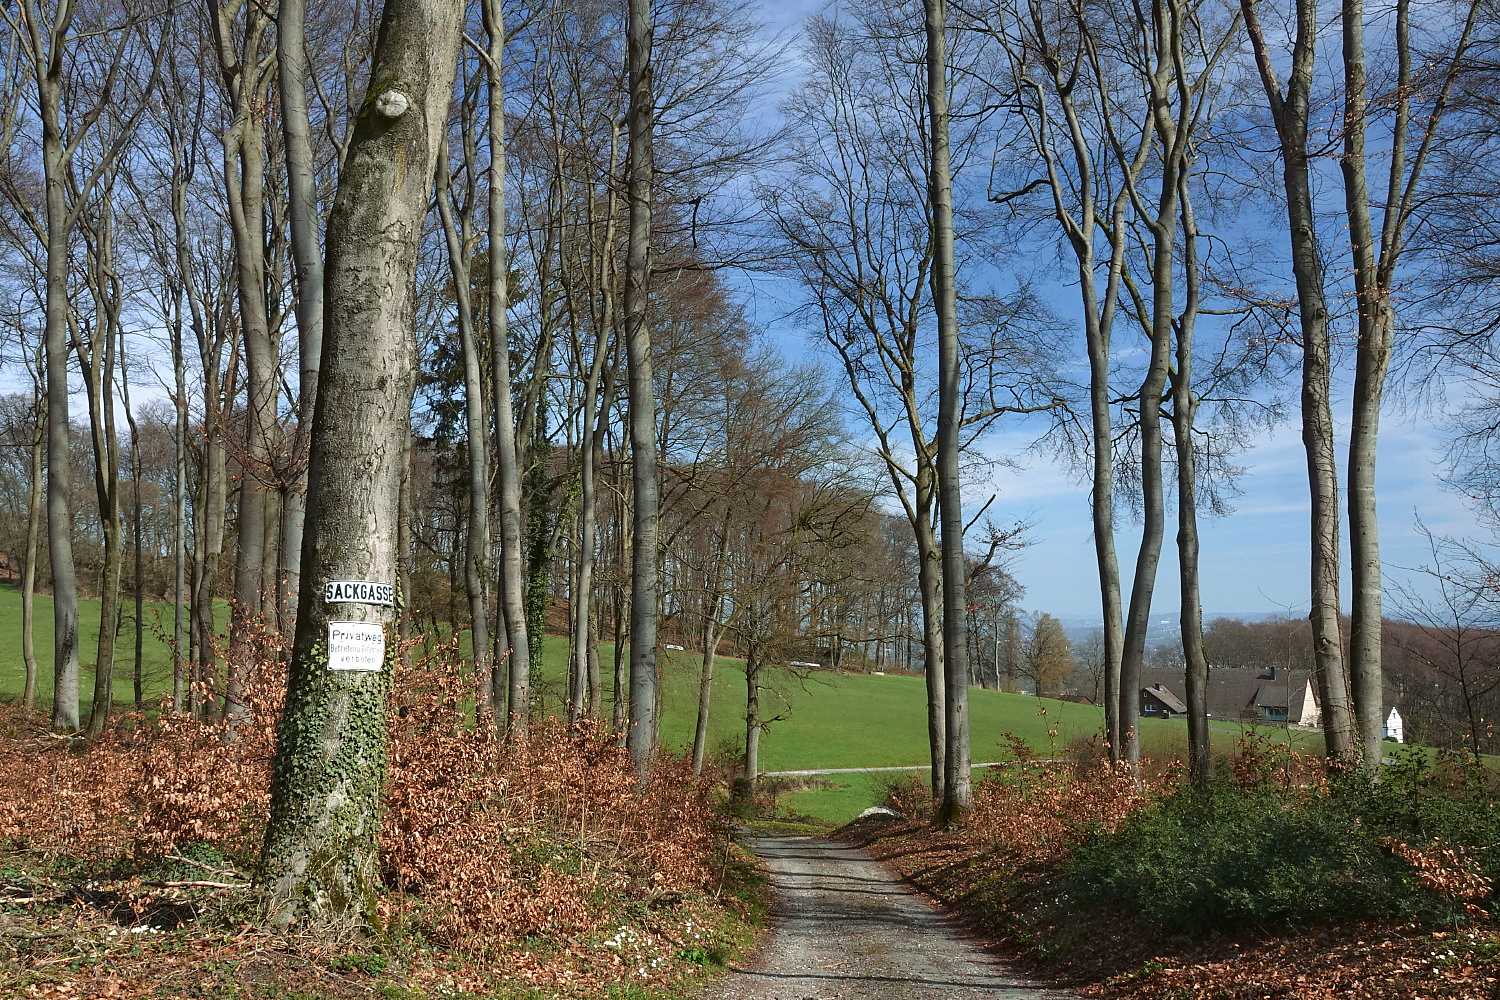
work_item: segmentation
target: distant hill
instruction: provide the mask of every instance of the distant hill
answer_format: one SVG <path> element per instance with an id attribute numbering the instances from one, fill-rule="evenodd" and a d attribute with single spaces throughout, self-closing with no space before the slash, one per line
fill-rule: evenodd
<path id="1" fill-rule="evenodd" d="M 1147 637 L 1147 648 L 1164 642 L 1179 639 L 1180 629 L 1177 609 L 1153 611 Z M 1093 633 L 1104 626 L 1100 616 L 1074 616 L 1060 615 L 1059 619 L 1070 642 L 1077 643 L 1088 640 Z M 1248 622 L 1255 622 L 1278 617 L 1282 612 L 1205 611 L 1203 617 L 1205 625 L 1216 618 L 1226 618 Z"/>

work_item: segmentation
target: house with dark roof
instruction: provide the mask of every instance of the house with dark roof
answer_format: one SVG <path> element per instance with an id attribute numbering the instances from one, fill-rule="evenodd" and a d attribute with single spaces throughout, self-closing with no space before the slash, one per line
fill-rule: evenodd
<path id="1" fill-rule="evenodd" d="M 1188 710 L 1186 704 L 1164 685 L 1157 683 L 1140 689 L 1139 711 L 1142 718 L 1175 718 L 1185 716 Z"/>
<path id="2" fill-rule="evenodd" d="M 1250 715 L 1258 722 L 1287 725 L 1294 728 L 1322 729 L 1321 712 L 1312 680 L 1309 676 L 1300 687 L 1284 682 L 1263 683 L 1257 687 L 1247 706 Z"/>

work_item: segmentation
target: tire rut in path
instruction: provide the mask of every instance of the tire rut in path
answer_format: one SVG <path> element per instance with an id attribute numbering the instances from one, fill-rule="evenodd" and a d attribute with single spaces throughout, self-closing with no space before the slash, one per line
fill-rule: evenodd
<path id="1" fill-rule="evenodd" d="M 763 950 L 745 967 L 736 969 L 705 993 L 705 1000 L 1041 1000 L 1066 996 L 1031 985 L 1003 968 L 990 954 L 962 938 L 941 911 L 902 885 L 860 850 L 847 845 L 807 837 L 759 838 L 752 847 L 767 863 L 773 892 L 772 928 Z"/>

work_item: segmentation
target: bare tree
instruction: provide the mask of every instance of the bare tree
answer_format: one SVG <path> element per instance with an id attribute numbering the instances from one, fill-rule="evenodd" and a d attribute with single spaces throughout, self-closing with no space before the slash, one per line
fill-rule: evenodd
<path id="1" fill-rule="evenodd" d="M 1342 0 L 1344 104 L 1342 172 L 1357 312 L 1356 370 L 1353 389 L 1348 462 L 1348 488 L 1351 584 L 1350 676 L 1355 725 L 1358 729 L 1362 762 L 1368 773 L 1379 774 L 1385 713 L 1382 673 L 1382 584 L 1375 476 L 1379 421 L 1397 324 L 1393 295 L 1412 220 L 1426 199 L 1422 179 L 1467 54 L 1483 2 L 1470 0 L 1461 27 L 1438 57 L 1429 56 L 1419 83 L 1413 50 L 1410 0 L 1397 0 L 1393 39 L 1397 76 L 1389 98 L 1391 118 L 1385 189 L 1378 200 L 1383 209 L 1378 241 L 1373 227 L 1365 139 L 1374 114 L 1369 101 L 1363 0 Z"/>
<path id="2" fill-rule="evenodd" d="M 287 213 L 294 270 L 295 311 L 299 348 L 299 372 L 293 452 L 297 453 L 293 481 L 284 483 L 280 550 L 282 566 L 278 598 L 282 610 L 296 607 L 300 585 L 300 562 L 306 503 L 306 470 L 299 454 L 306 445 L 305 429 L 310 425 L 314 409 L 321 346 L 323 261 L 318 239 L 320 224 L 316 192 L 316 163 L 307 94 L 307 0 L 280 0 L 276 15 L 276 66 L 287 179 Z"/>
<path id="3" fill-rule="evenodd" d="M 945 743 L 943 793 L 939 816 L 942 822 L 958 821 L 972 804 L 968 703 L 969 672 L 965 586 L 967 580 L 959 454 L 960 445 L 962 370 L 959 341 L 949 121 L 946 0 L 924 0 L 930 155 L 927 163 L 933 260 L 931 278 L 933 305 L 937 320 L 939 395 L 935 464 L 938 479 L 943 597 L 943 663 L 945 710 Z"/>
<path id="4" fill-rule="evenodd" d="M 628 114 L 627 200 L 629 216 L 624 305 L 624 327 L 628 374 L 628 413 L 633 485 L 631 563 L 630 682 L 630 717 L 627 744 L 639 767 L 644 768 L 657 739 L 657 613 L 658 591 L 659 478 L 650 334 L 646 314 L 651 264 L 654 105 L 652 54 L 653 37 L 650 0 L 629 0 L 627 20 Z"/>
<path id="5" fill-rule="evenodd" d="M 1296 285 L 1303 361 L 1301 392 L 1302 434 L 1307 459 L 1311 501 L 1311 619 L 1327 751 L 1330 756 L 1345 756 L 1355 748 L 1339 622 L 1339 561 L 1338 484 L 1330 397 L 1331 355 L 1325 274 L 1317 240 L 1316 217 L 1310 169 L 1309 134 L 1319 26 L 1315 0 L 1296 0 L 1295 35 L 1290 70 L 1283 88 L 1260 20 L 1258 0 L 1241 0 L 1241 9 L 1277 135 L 1291 247 L 1291 264 Z"/>
<path id="6" fill-rule="evenodd" d="M 278 338 L 272 325 L 268 289 L 265 120 L 258 110 L 268 102 L 273 77 L 269 14 L 261 7 L 238 0 L 205 0 L 225 101 L 226 121 L 223 128 L 223 182 L 235 257 L 240 329 L 245 367 L 246 396 L 243 443 L 238 456 L 241 473 L 236 524 L 236 549 L 228 679 L 225 689 L 224 713 L 241 722 L 248 712 L 244 690 L 253 667 L 251 634 L 269 596 L 272 611 L 279 588 L 264 578 L 268 554 L 276 551 L 270 488 L 274 486 L 272 455 L 279 429 L 277 420 Z"/>
<path id="7" fill-rule="evenodd" d="M 808 30 L 813 77 L 788 103 L 800 129 L 790 159 L 799 176 L 763 193 L 787 274 L 802 286 L 802 312 L 845 371 L 854 410 L 869 424 L 876 451 L 917 542 L 934 795 L 941 796 L 945 773 L 947 704 L 943 673 L 941 569 L 936 527 L 938 487 L 934 417 L 931 284 L 932 253 L 926 147 L 926 87 L 911 68 L 922 61 L 911 31 L 898 32 L 876 12 L 854 25 L 813 18 Z M 966 449 L 1004 414 L 1051 408 L 1058 401 L 1048 368 L 1045 317 L 1024 287 L 1010 296 L 965 288 L 957 328 L 961 341 L 959 446 Z M 966 257 L 998 254 L 989 224 L 967 199 L 955 205 L 957 247 Z M 950 140 L 955 177 L 984 139 L 966 110 L 964 133 Z M 979 97 L 968 83 L 949 100 L 964 108 Z"/>
<path id="8" fill-rule="evenodd" d="M 1050 213 L 1063 231 L 1075 259 L 1089 365 L 1091 513 L 1103 619 L 1105 736 L 1113 754 L 1120 753 L 1120 668 L 1124 639 L 1123 610 L 1115 531 L 1115 432 L 1112 415 L 1111 367 L 1113 336 L 1128 251 L 1130 186 L 1114 179 L 1117 171 L 1137 178 L 1150 161 L 1152 129 L 1148 114 L 1120 119 L 1107 129 L 1096 119 L 1099 102 L 1089 90 L 1107 97 L 1112 81 L 1092 75 L 1090 7 L 1082 4 L 1050 5 L 1033 0 L 1021 5 L 1000 4 L 981 10 L 966 8 L 966 27 L 986 33 L 1005 52 L 1009 81 L 1001 91 L 1020 115 L 1022 150 L 1016 160 L 1026 172 L 1016 175 L 1014 188 L 990 193 L 994 202 L 1018 209 L 1025 194 L 1040 186 L 1050 195 Z M 1129 163 L 1121 163 L 1112 147 L 1115 142 L 1132 151 Z M 1041 158 L 1041 178 L 1032 178 L 1032 160 Z"/>
<path id="9" fill-rule="evenodd" d="M 509 646 L 504 657 L 496 655 L 492 688 L 496 723 L 525 737 L 528 719 L 531 677 L 530 643 L 525 610 L 521 520 L 520 460 L 511 397 L 510 340 L 507 315 L 509 300 L 509 258 L 505 241 L 506 212 L 505 189 L 506 154 L 504 77 L 505 26 L 501 0 L 483 0 L 488 79 L 489 171 L 488 227 L 489 249 L 488 321 L 491 357 L 491 372 L 500 544 L 499 577 L 500 620 Z"/>
<path id="10" fill-rule="evenodd" d="M 33 77 L 42 136 L 41 152 L 45 210 L 40 218 L 23 206 L 29 228 L 46 248 L 44 337 L 48 423 L 46 456 L 48 541 L 54 600 L 54 728 L 77 731 L 80 724 L 78 705 L 78 595 L 69 505 L 70 479 L 70 425 L 68 391 L 69 322 L 72 315 L 69 286 L 69 240 L 99 186 L 120 158 L 132 132 L 129 127 L 115 128 L 80 166 L 79 153 L 109 108 L 126 92 L 130 65 L 142 54 L 136 47 L 146 38 L 137 25 L 158 13 L 153 7 L 137 7 L 120 23 L 93 25 L 84 33 L 73 32 L 78 11 L 72 0 L 25 0 L 3 11 Z M 152 89 L 159 61 L 147 55 L 142 64 L 149 68 L 144 91 Z M 125 119 L 127 124 L 141 113 L 143 99 Z"/>

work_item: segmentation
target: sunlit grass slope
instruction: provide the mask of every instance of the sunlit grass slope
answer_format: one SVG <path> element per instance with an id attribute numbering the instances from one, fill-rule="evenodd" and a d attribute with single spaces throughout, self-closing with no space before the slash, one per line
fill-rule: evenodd
<path id="1" fill-rule="evenodd" d="M 782 668 L 769 668 L 761 697 L 762 715 L 769 721 L 762 739 L 762 771 L 925 765 L 928 756 L 924 681 L 916 676 L 813 673 L 800 676 Z M 1006 736 L 1013 733 L 1043 758 L 1061 754 L 1070 744 L 1094 735 L 1102 728 L 1102 713 L 1095 707 L 977 689 L 971 690 L 971 737 L 975 762 L 1007 759 Z M 690 746 L 695 723 L 700 655 L 691 651 L 664 651 L 661 741 L 666 748 L 681 751 Z M 832 821 L 846 820 L 876 801 L 890 773 L 827 775 L 832 787 L 786 794 L 786 807 Z M 738 754 L 743 744 L 746 693 L 742 660 L 719 657 L 716 664 L 709 752 L 727 758 Z M 20 595 L 14 588 L 0 586 L 0 698 L 18 698 L 23 684 Z M 148 700 L 164 694 L 170 683 L 171 605 L 148 603 L 144 669 Z M 548 636 L 534 684 L 543 712 L 562 710 L 567 639 Z M 36 633 L 40 703 L 51 704 L 51 598 L 38 596 Z M 85 702 L 92 688 L 99 608 L 98 601 L 80 601 Z M 1186 745 L 1184 723 L 1148 720 L 1142 730 L 1148 753 L 1174 753 Z M 133 629 L 128 622 L 118 639 L 115 697 L 122 704 L 129 701 L 133 663 Z M 1227 752 L 1244 733 L 1255 731 L 1274 739 L 1288 739 L 1285 730 L 1219 722 L 1213 732 L 1216 747 Z M 599 651 L 608 713 L 614 648 L 606 642 Z M 1323 750 L 1318 734 L 1291 734 L 1291 740 L 1312 753 Z M 926 772 L 911 772 L 924 781 Z"/>
<path id="2" fill-rule="evenodd" d="M 144 696 L 149 702 L 170 691 L 171 675 L 170 639 L 173 628 L 171 604 L 145 602 L 143 617 L 145 625 L 142 662 Z M 24 689 L 24 662 L 22 652 L 22 597 L 18 588 L 0 585 L 0 699 L 13 700 L 19 698 Z M 45 708 L 51 706 L 53 689 L 53 604 L 50 595 L 35 596 L 35 654 L 38 664 L 37 703 Z M 115 657 L 114 698 L 117 705 L 129 705 L 133 699 L 134 645 L 134 601 L 126 598 L 121 604 L 122 624 L 117 636 Z M 79 600 L 79 619 L 82 700 L 86 705 L 91 698 L 98 647 L 100 604 L 99 600 Z M 227 608 L 217 609 L 221 625 L 227 621 Z"/>

